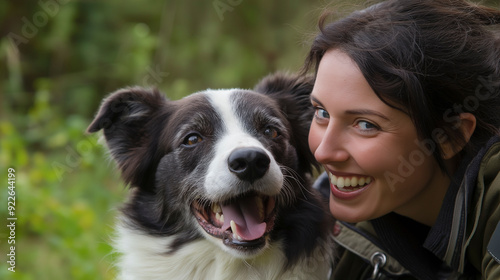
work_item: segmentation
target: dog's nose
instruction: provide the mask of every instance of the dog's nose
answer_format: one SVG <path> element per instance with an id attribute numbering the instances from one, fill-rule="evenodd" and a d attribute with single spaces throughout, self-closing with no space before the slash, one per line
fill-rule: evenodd
<path id="1" fill-rule="evenodd" d="M 268 169 L 269 169 L 270 159 L 266 153 L 262 149 L 256 148 L 241 148 L 236 150 L 231 153 L 228 159 L 228 166 L 230 171 L 236 175 L 242 180 L 247 181 L 251 183 L 260 178 L 264 176 Z"/>

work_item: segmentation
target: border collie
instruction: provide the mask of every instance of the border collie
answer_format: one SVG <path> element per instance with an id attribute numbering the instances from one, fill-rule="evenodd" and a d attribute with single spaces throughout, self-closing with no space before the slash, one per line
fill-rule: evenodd
<path id="1" fill-rule="evenodd" d="M 326 279 L 332 264 L 332 245 L 329 234 L 331 222 L 324 199 L 310 185 L 314 159 L 307 145 L 307 135 L 313 112 L 308 98 L 313 86 L 311 78 L 293 75 L 275 74 L 265 78 L 252 90 L 234 89 L 201 91 L 176 101 L 170 101 L 157 91 L 135 87 L 118 90 L 104 100 L 98 113 L 88 129 L 90 133 L 102 130 L 111 155 L 116 162 L 124 180 L 131 188 L 131 197 L 122 210 L 117 229 L 116 249 L 121 255 L 118 265 L 121 279 Z"/>

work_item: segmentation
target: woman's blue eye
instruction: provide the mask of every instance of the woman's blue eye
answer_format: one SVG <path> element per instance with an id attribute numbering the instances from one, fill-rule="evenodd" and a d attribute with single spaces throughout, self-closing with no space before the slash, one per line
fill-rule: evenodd
<path id="1" fill-rule="evenodd" d="M 374 130 L 378 130 L 379 128 L 375 125 L 369 122 L 365 121 L 359 121 L 357 124 L 357 125 L 360 129 L 365 131 Z"/>
<path id="2" fill-rule="evenodd" d="M 330 117 L 329 113 L 325 110 L 320 108 L 317 108 L 316 111 L 316 116 L 321 119 L 329 119 Z"/>

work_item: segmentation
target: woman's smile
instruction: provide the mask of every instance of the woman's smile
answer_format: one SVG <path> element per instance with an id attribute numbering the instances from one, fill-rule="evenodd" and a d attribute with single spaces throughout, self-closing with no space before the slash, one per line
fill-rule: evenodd
<path id="1" fill-rule="evenodd" d="M 332 171 L 327 171 L 328 176 L 329 178 L 332 195 L 340 199 L 351 199 L 357 196 L 369 186 L 372 181 L 372 177 L 364 175 L 343 173 L 340 173 Z"/>

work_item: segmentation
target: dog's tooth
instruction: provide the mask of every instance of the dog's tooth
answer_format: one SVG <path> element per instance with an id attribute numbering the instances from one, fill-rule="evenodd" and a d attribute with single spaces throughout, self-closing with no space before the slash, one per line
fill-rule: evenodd
<path id="1" fill-rule="evenodd" d="M 224 219 L 223 214 L 219 213 L 217 213 L 216 212 L 215 217 L 219 222 L 224 223 Z"/>
<path id="2" fill-rule="evenodd" d="M 217 203 L 213 203 L 211 207 L 212 211 L 215 213 L 222 213 L 222 211 L 221 206 Z"/>
<path id="3" fill-rule="evenodd" d="M 235 220 L 231 220 L 230 222 L 230 226 L 233 233 L 234 234 L 236 234 L 236 225 L 234 221 Z"/>
<path id="4" fill-rule="evenodd" d="M 231 220 L 230 225 L 231 229 L 233 233 L 233 238 L 241 241 L 242 239 L 243 241 L 242 237 L 237 234 L 236 224 L 235 224 L 234 220 Z"/>
<path id="5" fill-rule="evenodd" d="M 256 199 L 257 208 L 259 213 L 259 216 L 260 220 L 264 220 L 265 216 L 264 216 L 265 214 L 263 202 L 262 198 L 259 195 Z"/>
<path id="6" fill-rule="evenodd" d="M 237 240 L 241 241 L 244 239 L 238 235 L 234 233 L 233 234 L 233 239 L 237 239 Z"/>
<path id="7" fill-rule="evenodd" d="M 240 237 L 242 236 L 239 236 L 236 230 L 236 224 L 232 219 L 230 223 L 231 225 L 231 229 L 233 232 L 233 238 L 236 239 L 240 240 L 240 241 L 244 239 Z"/>

